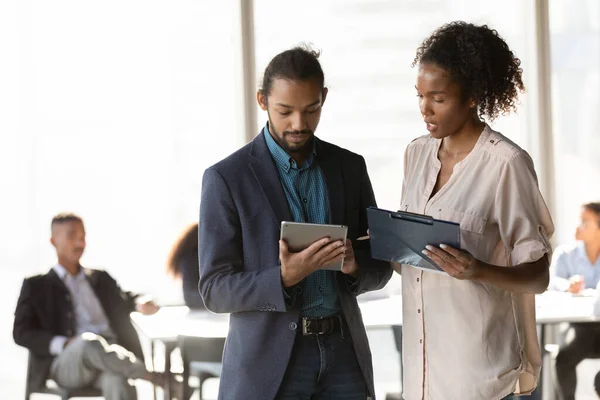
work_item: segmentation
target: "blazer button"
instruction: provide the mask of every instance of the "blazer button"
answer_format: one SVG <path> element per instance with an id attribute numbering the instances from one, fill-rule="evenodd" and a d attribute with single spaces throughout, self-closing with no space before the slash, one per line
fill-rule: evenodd
<path id="1" fill-rule="evenodd" d="M 295 322 L 291 322 L 289 325 L 289 329 L 293 331 L 297 329 L 297 324 Z"/>

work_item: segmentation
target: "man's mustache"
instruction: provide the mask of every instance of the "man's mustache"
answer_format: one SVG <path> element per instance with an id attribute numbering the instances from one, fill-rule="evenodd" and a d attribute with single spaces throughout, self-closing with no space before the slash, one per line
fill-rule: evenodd
<path id="1" fill-rule="evenodd" d="M 313 132 L 313 131 L 309 129 L 304 129 L 306 130 L 298 131 L 284 131 L 284 135 L 297 134 L 312 134 Z"/>

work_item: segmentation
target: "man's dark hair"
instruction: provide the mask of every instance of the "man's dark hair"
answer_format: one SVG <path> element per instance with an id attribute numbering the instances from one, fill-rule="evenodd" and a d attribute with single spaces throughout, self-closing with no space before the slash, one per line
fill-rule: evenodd
<path id="1" fill-rule="evenodd" d="M 64 212 L 65 213 L 60 213 L 54 216 L 51 223 L 51 229 L 55 227 L 54 226 L 70 222 L 78 222 L 83 223 L 83 222 L 82 218 L 75 214 L 74 213 Z"/>
<path id="2" fill-rule="evenodd" d="M 492 120 L 499 116 L 516 110 L 518 101 L 518 94 L 525 90 L 522 78 L 521 62 L 510 49 L 505 41 L 501 38 L 496 30 L 490 28 L 486 25 L 479 26 L 461 21 L 457 21 L 441 26 L 419 46 L 412 67 L 419 63 L 429 63 L 437 65 L 447 71 L 450 75 L 461 87 L 463 101 L 471 97 L 476 101 L 478 115 L 485 116 Z"/>
<path id="3" fill-rule="evenodd" d="M 582 206 L 585 209 L 595 214 L 598 218 L 598 223 L 600 227 L 600 202 L 589 202 L 591 203 L 587 203 Z"/>
<path id="4" fill-rule="evenodd" d="M 288 50 L 287 50 L 275 56 L 266 67 L 260 89 L 261 94 L 268 98 L 271 90 L 274 79 L 284 79 L 292 81 L 305 81 L 311 79 L 316 79 L 322 90 L 324 87 L 324 74 L 319 61 L 320 52 L 312 49 L 307 46 L 299 46 Z"/>

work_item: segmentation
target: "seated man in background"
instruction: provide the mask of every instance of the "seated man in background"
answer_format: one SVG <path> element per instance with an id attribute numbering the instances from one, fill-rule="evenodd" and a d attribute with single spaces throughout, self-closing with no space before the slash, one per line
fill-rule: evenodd
<path id="1" fill-rule="evenodd" d="M 577 243 L 573 245 L 560 247 L 556 250 L 551 267 L 552 272 L 551 285 L 552 289 L 578 294 L 587 289 L 596 289 L 600 278 L 600 203 L 589 203 L 582 206 L 581 222 L 576 232 Z M 575 393 L 577 381 L 576 374 L 576 367 L 583 359 L 600 356 L 600 324 L 592 323 L 574 323 L 569 326 L 565 341 L 561 346 L 556 359 L 556 369 L 558 384 L 564 400 L 575 399 Z"/>
<path id="2" fill-rule="evenodd" d="M 48 377 L 54 380 L 62 387 L 74 389 L 93 386 L 101 389 L 106 400 L 129 400 L 137 398 L 135 388 L 129 384 L 128 379 L 144 379 L 159 384 L 163 384 L 163 376 L 146 371 L 140 342 L 128 315 L 136 309 L 145 314 L 154 314 L 159 309 L 152 301 L 136 304 L 137 296 L 122 291 L 113 278 L 105 271 L 83 268 L 79 262 L 85 248 L 85 231 L 82 219 L 74 214 L 60 214 L 53 218 L 51 225 L 51 242 L 57 251 L 58 263 L 48 273 L 24 279 L 20 296 L 16 307 L 13 334 L 16 343 L 29 349 L 33 357 L 31 362 L 30 387 L 34 388 L 43 387 Z"/>

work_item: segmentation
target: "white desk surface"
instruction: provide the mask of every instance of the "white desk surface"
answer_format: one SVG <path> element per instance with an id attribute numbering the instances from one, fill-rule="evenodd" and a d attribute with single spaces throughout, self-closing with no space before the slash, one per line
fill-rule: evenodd
<path id="1" fill-rule="evenodd" d="M 575 296 L 564 292 L 548 291 L 543 294 L 536 296 L 536 320 L 538 324 L 555 324 L 564 322 L 575 323 L 599 322 L 600 318 L 594 315 L 594 307 L 596 300 L 596 296 Z"/>
<path id="2" fill-rule="evenodd" d="M 132 313 L 131 317 L 134 324 L 138 330 L 151 339 L 167 341 L 175 341 L 178 335 L 205 337 L 226 337 L 229 326 L 229 316 L 225 314 L 215 314 L 205 311 L 190 311 L 186 306 L 162 307 L 158 313 L 152 316 L 145 316 L 138 313 Z M 600 322 L 600 317 L 593 315 L 595 297 L 583 296 L 573 296 L 567 293 L 555 292 L 550 291 L 536 297 L 536 319 L 539 324 L 555 324 L 565 322 Z M 388 329 L 393 325 L 402 325 L 402 303 L 400 294 L 392 297 L 359 303 L 364 323 L 367 329 Z"/>
<path id="3" fill-rule="evenodd" d="M 536 322 L 539 324 L 555 324 L 564 322 L 575 323 L 600 322 L 600 316 L 594 316 L 594 307 L 596 300 L 596 296 L 575 296 L 568 293 L 552 291 L 548 291 L 543 294 L 536 296 Z M 398 295 L 383 299 L 360 303 L 360 307 L 362 312 L 364 322 L 368 329 L 388 327 L 392 325 L 402 325 L 401 309 L 402 305 L 401 296 Z"/>
<path id="4" fill-rule="evenodd" d="M 171 341 L 177 340 L 178 335 L 202 337 L 226 337 L 229 327 L 229 314 L 216 314 L 206 311 L 191 311 L 185 306 L 170 306 L 161 308 L 156 314 L 149 316 L 145 316 L 137 312 L 131 313 L 131 318 L 134 326 L 146 336 L 152 340 Z"/>

